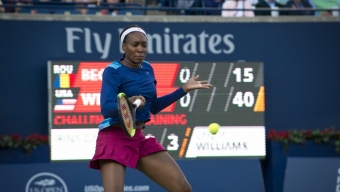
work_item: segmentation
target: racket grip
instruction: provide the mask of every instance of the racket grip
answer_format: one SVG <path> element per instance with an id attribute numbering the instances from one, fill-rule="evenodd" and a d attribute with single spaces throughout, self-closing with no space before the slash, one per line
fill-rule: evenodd
<path id="1" fill-rule="evenodd" d="M 141 102 L 141 99 L 136 99 L 133 104 L 137 109 L 141 104 L 142 100 Z"/>

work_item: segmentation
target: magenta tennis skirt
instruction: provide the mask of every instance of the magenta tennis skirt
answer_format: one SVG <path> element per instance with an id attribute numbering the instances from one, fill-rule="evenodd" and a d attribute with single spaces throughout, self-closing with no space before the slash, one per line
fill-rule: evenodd
<path id="1" fill-rule="evenodd" d="M 143 134 L 141 129 L 137 129 L 134 137 L 130 138 L 126 135 L 122 128 L 116 127 L 109 127 L 99 131 L 96 143 L 96 148 L 95 153 L 92 159 L 89 164 L 89 167 L 95 169 L 100 169 L 99 160 L 113 160 L 123 165 L 131 168 L 135 168 L 139 159 L 153 153 L 161 151 L 165 151 L 165 149 L 156 139 L 152 137 L 146 138 Z"/>

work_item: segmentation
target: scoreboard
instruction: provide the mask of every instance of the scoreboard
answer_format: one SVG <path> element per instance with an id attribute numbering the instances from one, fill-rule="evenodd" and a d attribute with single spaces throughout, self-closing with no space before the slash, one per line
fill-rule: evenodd
<path id="1" fill-rule="evenodd" d="M 156 137 L 174 159 L 232 157 L 265 157 L 265 131 L 264 122 L 265 100 L 263 80 L 263 63 L 248 62 L 150 62 L 154 70 L 157 83 L 157 93 L 158 97 L 172 92 L 183 85 L 193 76 L 199 75 L 199 80 L 208 80 L 214 87 L 207 89 L 193 90 L 179 100 L 155 115 L 151 114 L 151 118 L 143 132 L 146 137 Z M 103 119 L 100 112 L 100 93 L 103 69 L 111 63 L 103 62 L 48 61 L 49 122 L 49 132 L 51 140 L 51 160 L 90 160 L 94 154 L 96 138 L 99 130 L 98 125 Z M 211 135 L 207 127 L 212 123 L 218 123 L 221 127 L 217 134 Z"/>

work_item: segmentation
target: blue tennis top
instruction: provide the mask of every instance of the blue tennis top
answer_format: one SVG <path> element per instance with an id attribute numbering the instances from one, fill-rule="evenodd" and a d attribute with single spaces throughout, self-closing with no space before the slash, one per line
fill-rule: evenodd
<path id="1" fill-rule="evenodd" d="M 118 93 L 123 92 L 129 97 L 142 95 L 145 99 L 146 103 L 144 107 L 136 111 L 136 121 L 146 122 L 150 121 L 150 112 L 156 114 L 182 97 L 186 94 L 181 87 L 173 92 L 161 97 L 157 97 L 156 88 L 157 81 L 156 81 L 153 69 L 149 62 L 145 61 L 142 63 L 141 68 L 130 68 L 120 63 L 120 61 L 115 61 L 106 67 L 104 70 L 102 79 L 101 96 L 100 100 L 101 110 L 104 120 L 99 125 L 99 130 L 101 130 L 112 125 L 120 122 L 118 114 L 117 97 Z"/>

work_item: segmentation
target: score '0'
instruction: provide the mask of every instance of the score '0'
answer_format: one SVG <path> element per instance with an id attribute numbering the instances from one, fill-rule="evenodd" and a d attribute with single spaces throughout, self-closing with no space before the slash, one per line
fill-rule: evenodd
<path id="1" fill-rule="evenodd" d="M 186 83 L 190 78 L 190 70 L 188 68 L 185 68 L 181 69 L 180 73 L 179 78 L 181 82 L 182 83 Z M 184 76 L 185 73 L 185 78 Z"/>

